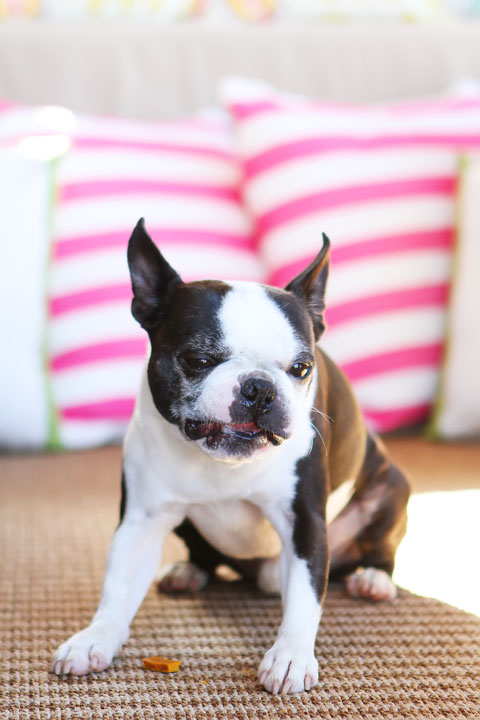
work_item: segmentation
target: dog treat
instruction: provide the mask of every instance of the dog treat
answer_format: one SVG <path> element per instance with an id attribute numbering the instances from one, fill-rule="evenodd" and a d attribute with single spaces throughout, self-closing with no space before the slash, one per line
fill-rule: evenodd
<path id="1" fill-rule="evenodd" d="M 178 671 L 180 665 L 180 661 L 162 657 L 154 656 L 147 658 L 143 658 L 142 663 L 144 668 L 158 671 L 166 673 L 174 672 Z"/>

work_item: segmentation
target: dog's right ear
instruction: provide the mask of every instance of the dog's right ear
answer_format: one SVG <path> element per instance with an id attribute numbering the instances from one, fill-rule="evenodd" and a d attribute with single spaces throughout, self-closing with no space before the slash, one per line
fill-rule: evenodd
<path id="1" fill-rule="evenodd" d="M 183 281 L 164 258 L 146 231 L 143 217 L 141 218 L 134 229 L 129 241 L 127 255 L 133 292 L 134 296 L 131 307 L 133 316 L 146 331 L 152 329 L 162 321 L 165 311 L 174 288 Z"/>

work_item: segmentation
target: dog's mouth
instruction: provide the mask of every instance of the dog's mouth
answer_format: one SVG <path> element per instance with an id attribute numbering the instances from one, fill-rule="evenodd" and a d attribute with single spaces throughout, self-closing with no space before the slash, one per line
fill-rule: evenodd
<path id="1" fill-rule="evenodd" d="M 233 423 L 227 424 L 215 422 L 204 422 L 192 419 L 188 419 L 185 423 L 185 433 L 189 439 L 194 440 L 206 439 L 206 444 L 209 449 L 216 449 L 222 441 L 235 440 L 251 444 L 258 447 L 265 446 L 269 444 L 276 446 L 280 445 L 286 438 L 286 436 L 261 428 L 253 421 L 246 423 Z"/>

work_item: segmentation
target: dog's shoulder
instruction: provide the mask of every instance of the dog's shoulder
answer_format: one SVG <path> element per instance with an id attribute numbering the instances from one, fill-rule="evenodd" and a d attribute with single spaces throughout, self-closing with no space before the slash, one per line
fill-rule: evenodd
<path id="1" fill-rule="evenodd" d="M 361 409 L 347 377 L 337 364 L 322 349 L 316 348 L 316 362 L 318 374 L 317 391 L 312 420 L 324 440 L 328 453 L 328 463 L 331 489 L 335 489 L 346 480 L 357 476 L 365 455 L 367 432 Z"/>

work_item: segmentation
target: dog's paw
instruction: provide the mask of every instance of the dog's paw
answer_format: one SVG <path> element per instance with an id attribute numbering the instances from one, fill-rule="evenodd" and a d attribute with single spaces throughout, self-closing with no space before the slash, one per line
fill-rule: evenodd
<path id="1" fill-rule="evenodd" d="M 126 639 L 125 634 L 120 634 L 114 626 L 108 623 L 98 621 L 74 635 L 57 649 L 54 655 L 51 669 L 55 675 L 83 675 L 104 670 L 110 665 L 117 650 Z"/>
<path id="2" fill-rule="evenodd" d="M 258 674 L 258 681 L 272 694 L 290 694 L 309 690 L 318 683 L 318 662 L 310 650 L 293 645 L 281 640 L 277 641 L 265 655 L 259 667 Z"/>
<path id="3" fill-rule="evenodd" d="M 167 566 L 163 571 L 158 583 L 158 590 L 164 593 L 196 592 L 202 589 L 207 585 L 209 578 L 208 573 L 192 563 L 187 562 L 185 563 L 178 563 Z"/>
<path id="4" fill-rule="evenodd" d="M 278 556 L 273 558 L 264 560 L 260 566 L 257 575 L 257 585 L 261 591 L 267 594 L 279 594 L 281 590 L 280 565 L 280 560 Z"/>
<path id="5" fill-rule="evenodd" d="M 347 591 L 352 597 L 368 599 L 376 602 L 388 600 L 393 600 L 397 594 L 397 589 L 390 576 L 383 570 L 369 567 L 371 568 L 360 568 L 347 577 Z"/>

